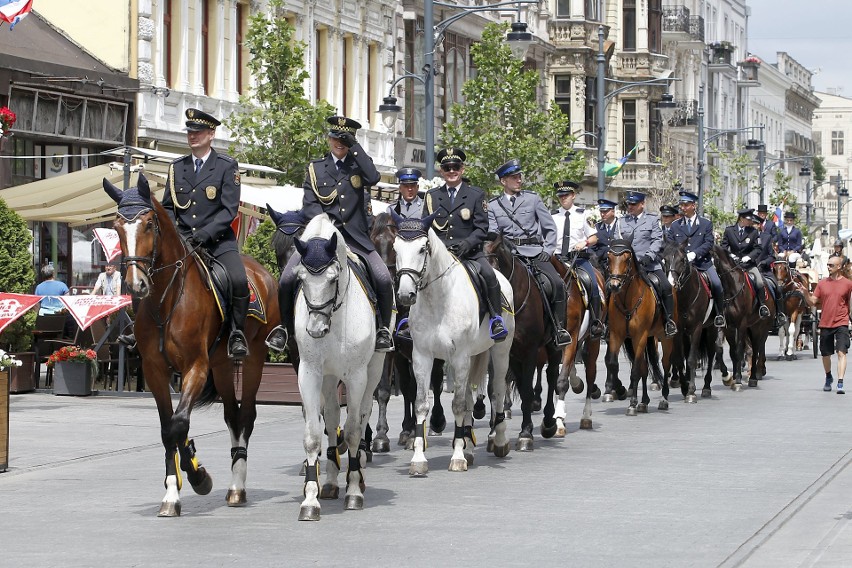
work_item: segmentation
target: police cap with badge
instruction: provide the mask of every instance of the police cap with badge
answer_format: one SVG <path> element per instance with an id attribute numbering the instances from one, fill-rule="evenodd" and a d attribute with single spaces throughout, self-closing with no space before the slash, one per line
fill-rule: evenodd
<path id="1" fill-rule="evenodd" d="M 605 210 L 614 209 L 618 204 L 608 199 L 598 199 L 597 203 L 599 210 Z"/>
<path id="2" fill-rule="evenodd" d="M 340 116 L 331 116 L 326 119 L 326 122 L 330 125 L 328 133 L 328 136 L 334 138 L 341 138 L 346 134 L 350 134 L 354 136 L 357 130 L 361 128 L 361 124 L 351 118 Z"/>
<path id="3" fill-rule="evenodd" d="M 503 178 L 510 175 L 514 175 L 522 172 L 521 162 L 517 159 L 512 159 L 507 162 L 498 168 L 495 172 L 495 174 L 499 180 Z"/>
<path id="4" fill-rule="evenodd" d="M 685 191 L 679 191 L 679 203 L 697 203 L 699 197 L 695 194 L 684 190 Z"/>
<path id="5" fill-rule="evenodd" d="M 421 170 L 411 167 L 399 169 L 395 174 L 400 184 L 416 184 L 422 176 Z"/>
<path id="6" fill-rule="evenodd" d="M 441 167 L 454 165 L 459 166 L 463 165 L 466 159 L 466 154 L 462 149 L 450 147 L 442 149 L 435 156 L 436 161 Z"/>
<path id="7" fill-rule="evenodd" d="M 186 120 L 185 125 L 187 131 L 196 132 L 207 130 L 212 130 L 221 125 L 221 122 L 210 114 L 195 108 L 188 108 L 185 112 Z"/>
<path id="8" fill-rule="evenodd" d="M 634 204 L 641 203 L 645 201 L 645 194 L 641 192 L 635 191 L 628 191 L 625 196 L 625 201 L 629 204 Z"/>
<path id="9" fill-rule="evenodd" d="M 756 215 L 754 215 L 754 209 L 752 208 L 745 208 L 737 211 L 738 218 L 745 218 L 751 220 L 751 218 Z"/>
<path id="10" fill-rule="evenodd" d="M 660 212 L 663 217 L 675 216 L 678 212 L 674 206 L 668 205 L 664 205 L 659 208 Z"/>
<path id="11" fill-rule="evenodd" d="M 573 193 L 576 194 L 580 188 L 580 186 L 578 183 L 568 180 L 565 180 L 554 183 L 554 187 L 555 191 L 557 197 L 559 197 Z"/>

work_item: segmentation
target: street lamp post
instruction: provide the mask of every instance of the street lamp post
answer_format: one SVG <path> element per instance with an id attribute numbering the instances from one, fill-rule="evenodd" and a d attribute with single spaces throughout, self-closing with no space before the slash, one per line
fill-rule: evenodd
<path id="1" fill-rule="evenodd" d="M 424 58 L 423 75 L 407 74 L 395 80 L 391 85 L 388 96 L 383 99 L 383 104 L 379 106 L 378 112 L 382 115 L 384 124 L 391 129 L 398 115 L 402 110 L 393 94 L 393 89 L 402 79 L 413 78 L 424 84 L 424 118 L 425 122 L 424 135 L 424 149 L 426 177 L 430 178 L 434 175 L 435 153 L 435 140 L 434 79 L 437 74 L 434 64 L 435 46 L 440 43 L 447 28 L 460 19 L 474 13 L 494 11 L 507 11 L 509 6 L 516 6 L 518 20 L 512 23 L 512 31 L 507 34 L 506 39 L 512 49 L 513 55 L 517 58 L 523 60 L 529 47 L 533 40 L 532 35 L 527 30 L 527 24 L 521 21 L 521 4 L 538 4 L 541 0 L 518 0 L 504 1 L 477 7 L 465 7 L 433 0 L 424 0 L 424 20 L 426 27 L 424 35 Z M 461 11 L 434 25 L 434 5 L 441 7 Z"/>
<path id="2" fill-rule="evenodd" d="M 845 180 L 841 177 L 841 173 L 842 172 L 838 171 L 837 182 L 837 236 L 840 237 L 840 232 L 842 228 L 841 213 L 842 208 L 841 203 L 841 197 L 848 197 L 849 195 L 848 191 L 845 187 Z"/>

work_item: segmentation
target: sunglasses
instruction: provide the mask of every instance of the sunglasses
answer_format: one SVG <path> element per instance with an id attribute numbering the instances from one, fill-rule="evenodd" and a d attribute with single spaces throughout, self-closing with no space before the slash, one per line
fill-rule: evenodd
<path id="1" fill-rule="evenodd" d="M 441 165 L 441 170 L 445 172 L 449 172 L 460 171 L 461 169 L 461 165 L 457 164 L 450 164 L 446 165 Z"/>

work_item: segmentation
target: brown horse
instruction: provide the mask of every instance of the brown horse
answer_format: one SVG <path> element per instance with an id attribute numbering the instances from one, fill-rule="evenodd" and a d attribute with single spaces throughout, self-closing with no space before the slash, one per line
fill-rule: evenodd
<path id="1" fill-rule="evenodd" d="M 795 352 L 796 348 L 796 338 L 798 338 L 803 314 L 811 309 L 805 301 L 801 292 L 796 289 L 796 283 L 800 284 L 810 291 L 810 280 L 808 276 L 790 268 L 789 262 L 785 260 L 779 260 L 772 263 L 773 274 L 783 293 L 782 303 L 780 308 L 787 318 L 787 324 L 781 327 L 778 332 L 780 347 L 778 360 L 785 360 L 789 361 L 797 359 Z"/>
<path id="2" fill-rule="evenodd" d="M 616 239 L 611 242 L 608 257 L 609 274 L 605 285 L 608 294 L 609 338 L 606 361 L 613 388 L 621 399 L 624 390 L 618 377 L 618 352 L 624 344 L 632 363 L 629 390 L 630 399 L 627 416 L 635 416 L 637 412 L 646 413 L 650 399 L 647 393 L 647 379 L 649 368 L 649 357 L 645 349 L 654 344 L 651 338 L 657 338 L 663 347 L 663 367 L 668 369 L 673 347 L 672 339 L 665 336 L 664 329 L 665 322 L 662 311 L 658 309 L 654 291 L 644 278 L 630 243 L 626 240 Z M 668 410 L 669 383 L 661 380 L 662 396 L 658 409 Z M 638 402 L 637 390 L 641 378 L 643 391 L 642 402 Z M 677 319 L 677 296 L 673 317 Z"/>
<path id="3" fill-rule="evenodd" d="M 590 336 L 591 312 L 587 307 L 583 297 L 583 293 L 576 269 L 561 262 L 554 262 L 565 285 L 567 297 L 566 306 L 565 328 L 574 340 L 562 350 L 562 364 L 556 387 L 557 408 L 556 413 L 558 438 L 565 435 L 564 419 L 565 415 L 564 399 L 570 387 L 577 394 L 583 393 L 583 384 L 576 374 L 576 359 L 579 352 L 584 363 L 586 382 L 586 399 L 580 423 L 580 429 L 592 429 L 591 410 L 591 400 L 600 398 L 601 390 L 596 384 L 597 360 L 600 350 L 600 338 L 594 339 Z M 595 268 L 593 285 L 603 289 L 604 285 L 603 275 Z M 601 316 L 605 321 L 607 314 L 607 305 L 602 305 Z"/>
<path id="4" fill-rule="evenodd" d="M 558 372 L 560 353 L 553 345 L 551 327 L 546 320 L 544 302 L 546 301 L 534 279 L 532 269 L 511 252 L 501 234 L 493 240 L 484 242 L 484 252 L 490 264 L 508 279 L 512 287 L 514 299 L 516 328 L 510 353 L 509 366 L 521 399 L 522 423 L 516 447 L 518 451 L 533 451 L 534 445 L 532 414 L 534 398 L 534 376 L 536 372 L 539 349 L 546 349 L 548 394 L 544 410 L 544 417 L 540 428 L 543 438 L 552 438 L 557 431 L 553 394 L 556 388 L 556 376 Z"/>
<path id="5" fill-rule="evenodd" d="M 750 343 L 752 349 L 748 385 L 755 388 L 766 371 L 765 360 L 765 344 L 776 314 L 776 306 L 771 294 L 767 294 L 766 304 L 770 311 L 770 317 L 761 319 L 756 308 L 757 301 L 751 284 L 745 271 L 731 256 L 728 252 L 717 245 L 713 246 L 712 255 L 726 295 L 724 305 L 726 322 L 725 337 L 728 343 L 731 357 L 733 378 L 722 382 L 737 392 L 742 389 L 742 373 L 746 342 Z"/>
<path id="6" fill-rule="evenodd" d="M 221 397 L 225 421 L 231 436 L 232 479 L 226 498 L 229 507 L 246 503 L 245 487 L 247 448 L 256 417 L 256 396 L 267 351 L 264 342 L 267 335 L 279 322 L 277 283 L 263 267 L 251 258 L 243 257 L 249 282 L 253 284 L 266 317 L 266 324 L 251 318 L 244 325 L 250 353 L 242 365 L 242 394 L 240 400 L 235 393 L 235 364 L 228 358 L 222 318 L 213 293 L 208 287 L 202 262 L 182 240 L 164 208 L 151 194 L 147 180 L 140 174 L 137 187 L 123 192 L 104 179 L 104 189 L 118 204 L 118 213 L 113 225 L 118 234 L 126 268 L 125 282 L 133 295 L 141 298 L 135 321 L 135 329 L 146 381 L 156 401 L 160 418 L 162 442 L 166 451 L 166 492 L 158 516 L 180 516 L 181 468 L 196 493 L 204 495 L 212 490 L 212 479 L 198 461 L 193 440 L 189 439 L 190 413 L 194 407 L 211 403 Z M 182 390 L 177 409 L 172 408 L 170 380 L 174 372 L 182 375 Z"/>

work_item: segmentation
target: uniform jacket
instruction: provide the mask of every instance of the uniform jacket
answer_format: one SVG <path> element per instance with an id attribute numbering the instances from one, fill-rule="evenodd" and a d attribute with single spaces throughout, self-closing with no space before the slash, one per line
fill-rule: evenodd
<path id="1" fill-rule="evenodd" d="M 694 252 L 696 256 L 694 264 L 697 269 L 704 271 L 712 266 L 711 250 L 715 242 L 712 222 L 706 218 L 697 216 L 691 230 L 685 217 L 672 222 L 670 239 L 677 244 L 687 242 L 686 252 Z"/>
<path id="2" fill-rule="evenodd" d="M 191 153 L 176 160 L 171 164 L 167 178 L 166 187 L 162 204 L 184 237 L 194 236 L 214 255 L 227 250 L 238 250 L 236 238 L 231 226 L 238 213 L 240 198 L 240 177 L 237 160 L 212 150 L 198 175 L 195 174 L 194 158 Z"/>
<path id="3" fill-rule="evenodd" d="M 616 227 L 617 218 L 609 227 L 602 221 L 595 224 L 596 235 L 598 239 L 596 244 L 590 247 L 590 251 L 594 253 L 598 258 L 599 260 L 605 258 L 609 249 L 609 244 Z"/>
<path id="4" fill-rule="evenodd" d="M 721 242 L 722 248 L 726 249 L 738 260 L 744 256 L 749 256 L 756 263 L 761 255 L 761 250 L 758 230 L 753 227 L 745 227 L 743 231 L 743 236 L 739 237 L 739 229 L 737 225 L 730 225 L 725 230 Z"/>
<path id="5" fill-rule="evenodd" d="M 788 251 L 792 251 L 801 252 L 803 244 L 803 237 L 801 232 L 796 226 L 791 226 L 789 232 L 786 225 L 779 229 L 777 240 L 778 238 L 779 249 L 781 252 Z"/>
<path id="6" fill-rule="evenodd" d="M 399 198 L 396 204 L 389 206 L 393 211 L 404 218 L 420 219 L 422 216 L 424 200 L 419 194 L 411 203 L 410 207 L 406 208 L 406 204 L 402 198 Z"/>
<path id="7" fill-rule="evenodd" d="M 637 260 L 641 262 L 645 261 L 645 268 L 651 270 L 661 270 L 660 257 L 664 244 L 661 226 L 657 214 L 644 213 L 638 220 L 634 220 L 633 216 L 627 215 L 618 219 L 615 233 L 617 238 L 622 238 L 631 242 Z"/>
<path id="8" fill-rule="evenodd" d="M 463 240 L 468 241 L 472 247 L 470 257 L 475 256 L 475 251 L 481 250 L 481 246 L 487 236 L 488 228 L 487 200 L 483 190 L 463 182 L 459 185 L 453 205 L 451 204 L 446 184 L 440 187 L 431 189 L 427 194 L 426 199 L 424 217 L 437 212 L 432 226 L 436 233 L 445 245 L 451 246 Z"/>
<path id="9" fill-rule="evenodd" d="M 304 183 L 303 212 L 308 220 L 322 213 L 326 213 L 343 236 L 346 243 L 350 248 L 362 254 L 368 254 L 376 249 L 368 236 L 372 215 L 369 188 L 380 180 L 380 176 L 368 154 L 356 142 L 344 159 L 344 168 L 339 171 L 334 156 L 330 153 L 321 159 L 314 160 L 309 164 Z"/>
<path id="10" fill-rule="evenodd" d="M 544 252 L 552 255 L 557 245 L 557 228 L 552 216 L 538 195 L 528 191 L 523 191 L 517 195 L 513 206 L 506 194 L 490 199 L 488 206 L 488 231 L 502 234 L 505 239 L 513 241 L 519 254 L 526 257 L 532 257 Z M 540 244 L 526 244 L 518 245 L 519 239 L 523 242 L 529 239 L 537 239 Z"/>
<path id="11" fill-rule="evenodd" d="M 761 251 L 757 261 L 758 266 L 762 271 L 771 272 L 771 264 L 776 260 L 773 245 L 777 238 L 778 229 L 775 224 L 768 220 L 764 222 L 763 227 L 760 231 L 759 235 Z"/>

